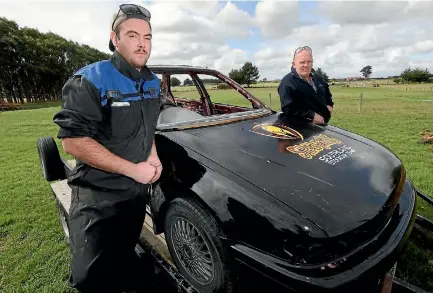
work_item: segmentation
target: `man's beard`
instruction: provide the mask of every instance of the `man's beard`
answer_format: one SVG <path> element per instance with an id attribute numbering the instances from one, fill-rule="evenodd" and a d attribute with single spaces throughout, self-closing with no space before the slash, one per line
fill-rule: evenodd
<path id="1" fill-rule="evenodd" d="M 137 68 L 139 70 L 146 65 L 148 59 L 146 59 L 143 61 L 136 61 L 134 60 L 134 56 L 130 56 L 129 59 L 129 63 L 133 65 L 133 67 Z"/>

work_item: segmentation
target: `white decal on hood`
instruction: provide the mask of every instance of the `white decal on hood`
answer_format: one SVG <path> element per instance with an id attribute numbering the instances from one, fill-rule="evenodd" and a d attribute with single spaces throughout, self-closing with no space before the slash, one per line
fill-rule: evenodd
<path id="1" fill-rule="evenodd" d="M 356 152 L 355 151 L 352 147 L 345 145 L 344 145 L 336 149 L 331 151 L 326 154 L 325 154 L 318 158 L 323 161 L 332 165 L 334 165 L 340 161 L 346 158 L 352 154 Z"/>

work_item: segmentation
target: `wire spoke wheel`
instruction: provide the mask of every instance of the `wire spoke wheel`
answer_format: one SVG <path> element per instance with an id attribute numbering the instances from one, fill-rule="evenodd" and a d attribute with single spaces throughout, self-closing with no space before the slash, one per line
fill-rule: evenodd
<path id="1" fill-rule="evenodd" d="M 222 241 L 225 235 L 219 226 L 215 218 L 210 215 L 206 208 L 192 199 L 179 197 L 172 200 L 166 210 L 164 221 L 164 231 L 168 248 L 171 256 L 176 267 L 179 272 L 198 292 L 207 293 L 230 293 L 234 292 L 234 276 L 232 263 L 227 248 Z"/>
<path id="2" fill-rule="evenodd" d="M 172 223 L 171 232 L 175 251 L 182 265 L 196 281 L 204 285 L 211 283 L 214 277 L 214 261 L 209 246 L 200 232 L 191 222 L 184 218 L 180 217 L 176 217 Z"/>

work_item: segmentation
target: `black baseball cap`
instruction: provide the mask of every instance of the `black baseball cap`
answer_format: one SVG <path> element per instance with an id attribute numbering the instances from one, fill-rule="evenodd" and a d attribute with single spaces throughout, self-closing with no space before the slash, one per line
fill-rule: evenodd
<path id="1" fill-rule="evenodd" d="M 150 24 L 151 15 L 149 11 L 143 7 L 133 4 L 123 4 L 119 6 L 119 10 L 112 22 L 111 28 L 113 32 L 122 22 L 123 22 L 128 19 L 142 19 L 146 21 Z M 110 38 L 109 43 L 109 48 L 113 53 L 115 49 L 115 48 Z"/>

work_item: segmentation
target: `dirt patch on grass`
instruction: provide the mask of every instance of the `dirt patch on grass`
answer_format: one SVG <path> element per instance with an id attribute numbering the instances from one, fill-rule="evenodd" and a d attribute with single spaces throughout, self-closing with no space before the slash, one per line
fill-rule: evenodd
<path id="1" fill-rule="evenodd" d="M 432 151 L 433 149 L 433 131 L 421 131 L 420 136 L 421 134 L 421 137 L 419 141 L 419 143 L 424 144 L 430 144 L 431 146 Z"/>

